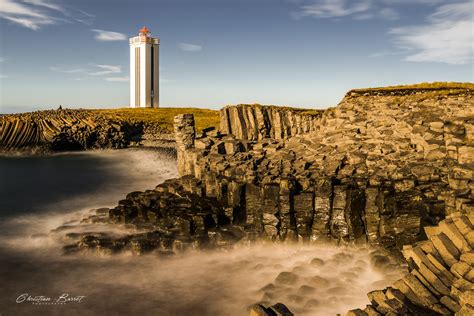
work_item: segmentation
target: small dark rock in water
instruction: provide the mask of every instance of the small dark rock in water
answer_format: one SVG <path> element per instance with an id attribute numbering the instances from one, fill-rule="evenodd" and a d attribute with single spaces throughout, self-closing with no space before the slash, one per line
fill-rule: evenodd
<path id="1" fill-rule="evenodd" d="M 291 294 L 287 296 L 288 301 L 295 303 L 299 303 L 298 304 L 303 302 L 304 298 L 303 297 L 298 295 Z"/>
<path id="2" fill-rule="evenodd" d="M 316 258 L 312 259 L 310 263 L 312 264 L 310 265 L 317 266 L 323 266 L 325 263 L 325 261 L 319 258 Z"/>
<path id="3" fill-rule="evenodd" d="M 307 308 L 314 308 L 318 306 L 319 306 L 320 302 L 316 299 L 311 299 L 307 301 L 304 307 Z"/>
<path id="4" fill-rule="evenodd" d="M 365 268 L 358 266 L 354 267 L 353 267 L 348 270 L 349 272 L 353 272 L 354 273 L 359 274 L 365 271 Z"/>
<path id="5" fill-rule="evenodd" d="M 312 294 L 316 292 L 316 289 L 313 287 L 306 285 L 302 285 L 298 290 L 298 294 L 303 295 L 308 295 Z"/>
<path id="6" fill-rule="evenodd" d="M 343 294 L 345 292 L 345 288 L 340 286 L 335 286 L 337 287 L 333 287 L 327 290 L 327 293 L 332 294 Z"/>
<path id="7" fill-rule="evenodd" d="M 353 272 L 351 272 L 345 271 L 347 272 L 343 272 L 340 274 L 343 280 L 346 281 L 350 281 L 357 278 L 357 274 Z"/>
<path id="8" fill-rule="evenodd" d="M 260 289 L 259 291 L 267 292 L 270 291 L 274 291 L 276 287 L 271 283 L 268 284 Z"/>
<path id="9" fill-rule="evenodd" d="M 271 292 L 265 292 L 262 297 L 262 300 L 260 301 L 270 301 L 274 299 L 275 299 L 275 294 Z"/>
<path id="10" fill-rule="evenodd" d="M 309 271 L 308 270 L 306 267 L 302 266 L 297 266 L 293 268 L 292 272 L 299 274 L 303 274 Z"/>
<path id="11" fill-rule="evenodd" d="M 276 284 L 291 285 L 297 282 L 299 278 L 297 275 L 291 272 L 281 272 L 277 277 L 275 280 L 275 282 Z"/>
<path id="12" fill-rule="evenodd" d="M 106 216 L 104 215 L 108 216 L 109 214 L 110 209 L 108 208 L 100 208 L 95 210 L 96 215 L 101 215 Z"/>
<path id="13" fill-rule="evenodd" d="M 314 285 L 321 287 L 325 287 L 329 286 L 329 281 L 326 279 L 322 277 L 318 276 L 315 276 L 311 278 L 310 282 L 313 286 Z"/>
<path id="14" fill-rule="evenodd" d="M 387 256 L 381 255 L 374 255 L 371 259 L 371 263 L 374 268 L 379 270 L 384 269 L 391 263 L 391 261 Z"/>
<path id="15" fill-rule="evenodd" d="M 260 270 L 266 267 L 264 265 L 260 263 L 260 264 L 255 265 L 253 268 L 255 270 Z"/>

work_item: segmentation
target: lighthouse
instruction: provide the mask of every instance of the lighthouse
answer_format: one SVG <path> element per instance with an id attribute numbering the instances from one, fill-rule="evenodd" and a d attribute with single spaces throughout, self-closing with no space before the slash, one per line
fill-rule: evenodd
<path id="1" fill-rule="evenodd" d="M 145 26 L 139 32 L 138 36 L 129 39 L 130 49 L 130 108 L 159 108 L 159 38 L 155 38 L 151 37 L 150 32 Z"/>

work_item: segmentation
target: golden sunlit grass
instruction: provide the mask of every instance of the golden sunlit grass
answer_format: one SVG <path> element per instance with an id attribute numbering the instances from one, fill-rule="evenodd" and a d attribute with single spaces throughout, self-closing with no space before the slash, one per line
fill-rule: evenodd
<path id="1" fill-rule="evenodd" d="M 365 93 L 366 92 L 377 92 L 392 91 L 415 90 L 425 91 L 430 90 L 430 91 L 451 90 L 474 90 L 474 83 L 446 82 L 434 82 L 432 83 L 423 83 L 408 85 L 402 85 L 382 87 L 369 88 L 359 89 L 354 89 L 349 92 Z"/>
<path id="2" fill-rule="evenodd" d="M 117 109 L 107 109 L 87 110 L 89 111 L 104 115 L 109 118 L 133 122 L 142 122 L 146 124 L 152 124 L 160 128 L 164 132 L 173 132 L 173 119 L 176 115 L 189 113 L 194 115 L 197 132 L 200 132 L 203 128 L 212 127 L 219 127 L 219 111 L 206 109 L 190 108 L 155 108 L 157 109 L 149 108 L 121 108 Z"/>

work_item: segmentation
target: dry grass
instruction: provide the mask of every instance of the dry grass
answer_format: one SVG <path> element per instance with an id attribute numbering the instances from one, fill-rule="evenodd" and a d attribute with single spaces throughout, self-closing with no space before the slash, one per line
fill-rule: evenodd
<path id="1" fill-rule="evenodd" d="M 189 113 L 190 114 L 194 114 L 197 133 L 200 132 L 203 128 L 212 127 L 219 127 L 219 111 L 206 109 L 190 108 L 159 108 L 155 109 L 151 108 L 121 108 L 119 109 L 105 109 L 89 110 L 89 111 L 104 115 L 107 117 L 122 120 L 134 122 L 141 122 L 148 124 L 158 125 L 165 132 L 173 132 L 173 119 L 176 115 Z"/>
<path id="2" fill-rule="evenodd" d="M 423 83 L 408 85 L 400 85 L 394 86 L 380 87 L 360 89 L 353 89 L 348 93 L 354 92 L 358 93 L 375 92 L 405 91 L 406 90 L 430 91 L 451 90 L 469 90 L 474 91 L 474 83 L 446 82 L 434 82 L 432 83 Z"/>

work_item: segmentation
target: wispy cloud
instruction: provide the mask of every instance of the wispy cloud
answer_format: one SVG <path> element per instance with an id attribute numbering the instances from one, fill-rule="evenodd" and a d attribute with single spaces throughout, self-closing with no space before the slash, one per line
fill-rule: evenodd
<path id="1" fill-rule="evenodd" d="M 83 80 L 95 78 L 99 77 L 106 81 L 119 82 L 124 82 L 129 80 L 128 77 L 120 76 L 114 76 L 122 73 L 122 67 L 119 65 L 95 64 L 90 64 L 85 67 L 75 67 L 69 68 L 53 66 L 49 68 L 52 71 L 61 73 L 65 74 L 76 75 L 71 79 L 78 80 Z"/>
<path id="2" fill-rule="evenodd" d="M 3 74 L 0 74 L 0 79 L 4 79 L 9 77 L 8 76 Z"/>
<path id="3" fill-rule="evenodd" d="M 61 6 L 57 4 L 53 3 L 49 1 L 43 0 L 23 0 L 24 3 L 32 4 L 33 5 L 47 8 L 51 10 L 55 10 L 64 13 L 66 13 L 66 10 Z"/>
<path id="4" fill-rule="evenodd" d="M 99 41 L 120 41 L 125 40 L 128 38 L 125 34 L 117 32 L 109 31 L 98 29 L 92 29 L 92 30 L 95 34 L 94 38 Z"/>
<path id="5" fill-rule="evenodd" d="M 48 3 L 44 1 L 34 1 L 35 3 L 27 3 L 10 0 L 0 0 L 0 17 L 14 23 L 31 29 L 36 30 L 45 25 L 55 24 L 57 20 L 49 10 L 43 10 Z"/>
<path id="6" fill-rule="evenodd" d="M 342 17 L 352 15 L 358 13 L 367 12 L 371 7 L 371 0 L 356 0 L 352 1 L 346 0 L 317 0 L 310 4 L 303 5 L 301 8 L 301 16 L 309 16 L 317 18 L 329 18 Z"/>
<path id="7" fill-rule="evenodd" d="M 445 0 L 385 0 L 381 1 L 388 5 L 405 4 L 424 4 L 433 5 L 442 3 L 447 1 Z"/>
<path id="8" fill-rule="evenodd" d="M 203 47 L 200 45 L 188 43 L 180 43 L 178 44 L 179 48 L 183 51 L 190 52 L 195 52 L 202 51 Z"/>
<path id="9" fill-rule="evenodd" d="M 400 16 L 397 10 L 388 6 L 394 4 L 387 1 L 361 0 L 314 0 L 310 1 L 303 1 L 303 3 L 300 7 L 298 12 L 293 12 L 292 16 L 297 19 L 305 17 L 311 17 L 321 19 L 338 19 L 346 17 L 349 17 L 355 20 L 361 21 L 378 18 L 377 19 L 392 21 L 399 19 Z M 416 2 L 421 0 L 412 0 Z"/>
<path id="10" fill-rule="evenodd" d="M 393 28 L 388 32 L 395 37 L 395 42 L 398 48 L 406 50 L 409 54 L 404 60 L 418 62 L 438 62 L 452 64 L 465 64 L 473 60 L 474 48 L 474 38 L 472 12 L 472 2 L 470 0 L 462 2 L 439 6 L 427 19 L 425 23 L 420 25 Z"/>
<path id="11" fill-rule="evenodd" d="M 57 72 L 64 73 L 82 73 L 86 72 L 86 69 L 80 68 L 64 69 L 64 68 L 52 66 L 51 68 L 50 66 L 50 70 Z"/>
<path id="12" fill-rule="evenodd" d="M 400 14 L 395 10 L 391 8 L 383 8 L 378 12 L 380 17 L 386 20 L 390 20 L 392 21 L 397 20 L 400 18 Z"/>
<path id="13" fill-rule="evenodd" d="M 101 70 L 92 72 L 88 72 L 88 75 L 95 76 L 100 76 L 104 75 L 111 74 L 121 73 L 121 66 L 117 65 L 112 65 L 96 64 L 98 65 L 94 65 L 94 66 L 99 68 L 103 70 Z"/>
<path id="14" fill-rule="evenodd" d="M 84 11 L 69 6 L 68 9 L 58 2 L 47 0 L 0 0 L 0 18 L 21 26 L 34 30 L 38 30 L 44 26 L 56 24 L 63 22 L 70 23 L 76 21 L 85 24 L 91 24 L 94 16 Z"/>
<path id="15" fill-rule="evenodd" d="M 108 77 L 104 78 L 105 81 L 116 82 L 127 82 L 129 81 L 129 77 L 128 76 L 124 76 L 122 77 Z"/>

